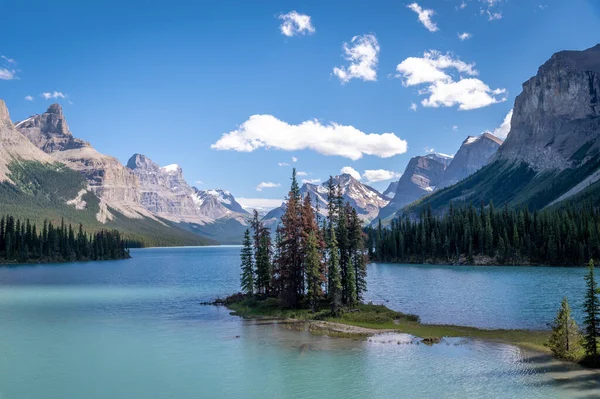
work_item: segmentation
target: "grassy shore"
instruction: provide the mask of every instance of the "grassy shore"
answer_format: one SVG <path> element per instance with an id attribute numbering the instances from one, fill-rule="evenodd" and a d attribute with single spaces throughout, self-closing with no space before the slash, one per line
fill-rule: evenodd
<path id="1" fill-rule="evenodd" d="M 242 295 L 235 295 L 217 303 L 227 306 L 236 315 L 247 318 L 253 318 L 277 320 L 285 320 L 298 323 L 299 327 L 308 329 L 312 332 L 317 333 L 355 338 L 360 338 L 380 332 L 391 332 L 406 333 L 435 342 L 444 337 L 458 337 L 478 339 L 511 344 L 524 348 L 542 352 L 550 353 L 544 345 L 550 335 L 550 331 L 512 330 L 501 329 L 491 330 L 460 326 L 425 324 L 420 323 L 418 316 L 394 311 L 382 305 L 362 304 L 350 309 L 346 309 L 334 318 L 325 303 L 320 311 L 314 312 L 306 308 L 294 309 L 284 309 L 280 307 L 278 301 L 273 298 L 260 299 L 254 298 L 248 298 Z M 351 326 L 355 328 L 339 328 L 340 325 Z"/>

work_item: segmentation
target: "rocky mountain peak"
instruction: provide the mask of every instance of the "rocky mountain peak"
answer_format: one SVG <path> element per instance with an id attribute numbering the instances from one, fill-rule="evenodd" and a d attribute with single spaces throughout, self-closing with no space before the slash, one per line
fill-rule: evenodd
<path id="1" fill-rule="evenodd" d="M 90 147 L 89 143 L 74 137 L 70 131 L 63 112 L 62 107 L 58 104 L 52 104 L 45 113 L 32 116 L 20 122 L 16 123 L 15 127 L 35 145 L 46 153 L 50 153 L 86 147 Z"/>
<path id="2" fill-rule="evenodd" d="M 151 170 L 155 171 L 161 168 L 148 157 L 142 154 L 136 153 L 130 157 L 127 163 L 127 168 L 134 170 L 136 169 Z"/>
<path id="3" fill-rule="evenodd" d="M 545 64 L 540 67 L 536 75 L 523 84 L 523 90 L 515 101 L 510 133 L 497 154 L 497 159 L 520 162 L 524 162 L 537 171 L 548 170 L 562 170 L 576 167 L 596 156 L 600 150 L 600 73 L 600 45 L 581 51 L 562 51 L 553 55 Z"/>
<path id="4" fill-rule="evenodd" d="M 7 122 L 7 120 L 10 124 L 10 115 L 8 110 L 4 101 L 0 99 L 0 122 Z"/>

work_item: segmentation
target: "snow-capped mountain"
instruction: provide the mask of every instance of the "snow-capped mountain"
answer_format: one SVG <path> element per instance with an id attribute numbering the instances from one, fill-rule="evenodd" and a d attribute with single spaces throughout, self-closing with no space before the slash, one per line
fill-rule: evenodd
<path id="1" fill-rule="evenodd" d="M 380 209 L 386 206 L 390 200 L 373 188 L 367 185 L 362 183 L 348 174 L 342 174 L 337 176 L 333 177 L 334 185 L 341 187 L 343 197 L 345 202 L 348 202 L 355 209 L 364 223 L 368 223 L 375 219 L 379 213 Z M 300 190 L 301 197 L 310 194 L 312 200 L 315 205 L 318 203 L 319 210 L 321 215 L 327 216 L 327 195 L 328 191 L 327 187 L 328 181 L 317 185 L 308 183 L 303 184 Z M 272 228 L 276 226 L 285 210 L 283 205 L 270 211 L 263 219 L 266 225 Z"/>

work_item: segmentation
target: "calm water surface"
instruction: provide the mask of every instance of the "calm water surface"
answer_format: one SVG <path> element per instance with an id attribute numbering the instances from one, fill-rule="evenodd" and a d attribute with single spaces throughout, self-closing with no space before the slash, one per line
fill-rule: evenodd
<path id="1" fill-rule="evenodd" d="M 96 398 L 426 398 L 536 398 L 597 397 L 586 385 L 561 383 L 545 370 L 558 367 L 523 358 L 521 351 L 513 346 L 453 339 L 431 347 L 405 343 L 411 338 L 403 335 L 381 335 L 367 342 L 327 338 L 242 320 L 229 315 L 226 309 L 197 304 L 238 290 L 239 248 L 229 247 L 134 250 L 130 261 L 0 268 L 0 399 Z M 563 294 L 578 302 L 584 270 L 500 267 L 488 268 L 462 268 L 376 264 L 369 267 L 370 300 L 383 302 L 396 309 L 420 314 L 424 322 L 464 324 L 482 327 L 542 327 L 551 319 Z"/>

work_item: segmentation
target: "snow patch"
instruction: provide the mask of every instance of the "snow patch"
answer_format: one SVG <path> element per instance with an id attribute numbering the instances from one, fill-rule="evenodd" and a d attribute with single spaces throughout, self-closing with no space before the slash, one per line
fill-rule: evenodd
<path id="1" fill-rule="evenodd" d="M 177 172 L 180 168 L 178 164 L 171 164 L 160 168 L 163 170 L 168 173 Z"/>

